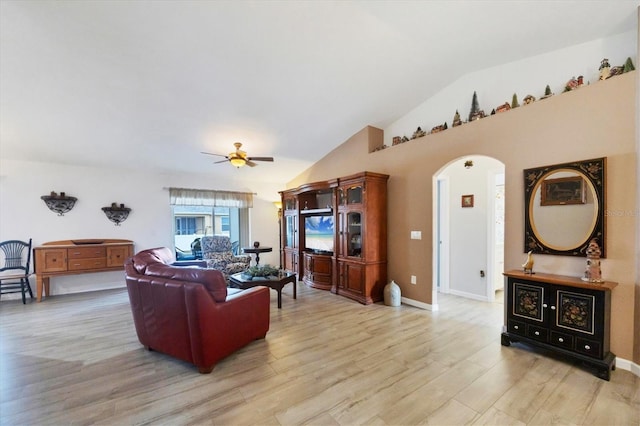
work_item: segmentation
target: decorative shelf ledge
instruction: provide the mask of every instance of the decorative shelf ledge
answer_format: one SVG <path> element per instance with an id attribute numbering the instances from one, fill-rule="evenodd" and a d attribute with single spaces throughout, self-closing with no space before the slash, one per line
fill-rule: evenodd
<path id="1" fill-rule="evenodd" d="M 131 209 L 127 207 L 123 204 L 118 205 L 117 203 L 112 203 L 111 207 L 103 207 L 102 210 L 110 221 L 114 222 L 116 226 L 120 226 L 121 223 L 127 219 Z"/>
<path id="2" fill-rule="evenodd" d="M 74 197 L 68 196 L 63 191 L 58 195 L 57 193 L 52 191 L 49 195 L 41 196 L 41 198 L 45 203 L 48 208 L 52 211 L 56 213 L 60 216 L 62 216 L 73 208 L 78 198 Z"/>

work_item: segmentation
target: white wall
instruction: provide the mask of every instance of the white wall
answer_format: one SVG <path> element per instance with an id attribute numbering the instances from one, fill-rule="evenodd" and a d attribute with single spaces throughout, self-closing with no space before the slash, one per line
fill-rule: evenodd
<path id="1" fill-rule="evenodd" d="M 165 174 L 135 171 L 7 160 L 0 160 L 0 240 L 14 239 L 27 240 L 32 237 L 34 247 L 49 241 L 88 238 L 113 238 L 134 240 L 134 251 L 153 247 L 164 246 L 173 247 L 172 220 L 168 187 L 180 187 L 255 192 L 253 208 L 250 215 L 250 241 L 259 240 L 265 245 L 278 246 L 277 214 L 273 201 L 278 199 L 278 192 L 284 185 L 262 183 L 258 185 L 240 181 L 213 181 L 207 176 L 183 174 Z M 123 274 L 119 272 L 105 272 L 51 278 L 51 292 L 55 294 L 120 287 L 124 286 Z M 49 210 L 40 198 L 52 191 L 61 192 L 79 198 L 74 208 L 63 216 L 58 216 Z M 118 227 L 109 221 L 100 209 L 113 202 L 122 203 L 133 209 L 128 219 Z M 277 248 L 273 254 L 265 255 L 264 262 L 277 263 Z"/>

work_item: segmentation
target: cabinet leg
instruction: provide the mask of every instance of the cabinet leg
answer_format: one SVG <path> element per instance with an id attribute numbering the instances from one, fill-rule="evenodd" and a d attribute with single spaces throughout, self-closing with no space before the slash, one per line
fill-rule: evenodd
<path id="1" fill-rule="evenodd" d="M 510 346 L 510 342 L 511 344 L 509 337 L 503 333 L 502 335 L 501 333 L 501 345 L 504 346 Z"/>
<path id="2" fill-rule="evenodd" d="M 610 381 L 610 369 L 608 368 L 602 368 L 604 369 L 600 369 L 597 374 L 598 377 L 607 381 Z"/>

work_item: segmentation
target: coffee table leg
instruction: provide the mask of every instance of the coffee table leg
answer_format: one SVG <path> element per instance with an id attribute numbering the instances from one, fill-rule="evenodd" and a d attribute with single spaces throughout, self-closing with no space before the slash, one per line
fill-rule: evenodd
<path id="1" fill-rule="evenodd" d="M 296 299 L 297 299 L 297 283 L 295 277 L 294 278 L 292 282 L 293 290 L 293 298 Z"/>
<path id="2" fill-rule="evenodd" d="M 278 300 L 278 309 L 281 309 L 282 301 L 282 286 L 278 286 L 277 290 Z"/>

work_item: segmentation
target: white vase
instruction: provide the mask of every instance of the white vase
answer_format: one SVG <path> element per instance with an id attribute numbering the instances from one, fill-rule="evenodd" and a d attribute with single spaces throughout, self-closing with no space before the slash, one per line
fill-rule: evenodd
<path id="1" fill-rule="evenodd" d="M 384 301 L 385 305 L 390 306 L 401 306 L 401 291 L 399 286 L 393 280 L 385 286 L 383 291 L 384 297 Z"/>

